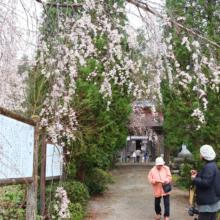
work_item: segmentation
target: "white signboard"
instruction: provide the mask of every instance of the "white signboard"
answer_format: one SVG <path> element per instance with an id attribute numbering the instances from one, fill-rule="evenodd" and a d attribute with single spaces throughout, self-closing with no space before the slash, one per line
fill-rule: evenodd
<path id="1" fill-rule="evenodd" d="M 46 157 L 46 177 L 59 176 L 63 175 L 62 174 L 62 165 L 63 163 L 62 158 L 63 148 L 60 146 L 56 146 L 52 144 L 47 144 Z"/>
<path id="2" fill-rule="evenodd" d="M 34 126 L 29 125 L 11 118 L 1 115 L 0 116 L 0 179 L 32 177 L 33 173 L 33 163 L 34 141 Z"/>

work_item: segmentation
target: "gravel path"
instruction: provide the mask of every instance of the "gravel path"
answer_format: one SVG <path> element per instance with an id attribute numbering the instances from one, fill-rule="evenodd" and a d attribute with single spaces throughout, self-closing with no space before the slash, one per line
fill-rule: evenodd
<path id="1" fill-rule="evenodd" d="M 109 191 L 104 195 L 95 197 L 91 200 L 87 210 L 90 216 L 84 220 L 155 220 L 154 204 L 153 187 L 148 182 L 147 178 L 149 171 L 155 163 L 139 164 L 120 164 L 118 169 L 116 169 L 112 172 L 115 179 L 115 183 L 109 185 Z M 188 190 L 181 190 L 176 187 L 172 187 L 171 197 L 170 199 L 171 205 L 171 209 L 170 220 L 193 220 L 196 216 L 192 217 L 188 216 L 189 198 Z M 161 203 L 162 211 L 164 210 L 163 203 Z"/>

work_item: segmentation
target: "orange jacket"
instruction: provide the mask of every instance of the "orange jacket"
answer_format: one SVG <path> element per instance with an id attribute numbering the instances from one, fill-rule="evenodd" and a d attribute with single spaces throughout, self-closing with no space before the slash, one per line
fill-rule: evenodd
<path id="1" fill-rule="evenodd" d="M 162 187 L 162 185 L 165 185 L 169 183 L 172 179 L 172 178 L 169 167 L 168 166 L 164 166 L 160 169 L 162 170 L 158 170 L 156 166 L 154 166 L 150 171 L 148 177 L 148 179 L 149 183 L 153 185 L 154 192 L 154 196 L 157 197 L 159 197 L 167 195 L 171 193 L 172 192 L 165 193 Z M 156 181 L 164 181 L 164 179 L 166 179 L 164 183 L 163 184 Z"/>

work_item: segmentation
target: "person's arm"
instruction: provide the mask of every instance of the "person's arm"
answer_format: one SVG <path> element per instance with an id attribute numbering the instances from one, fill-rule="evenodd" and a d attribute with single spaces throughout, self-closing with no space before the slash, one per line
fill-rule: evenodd
<path id="1" fill-rule="evenodd" d="M 197 177 L 200 175 L 198 175 L 201 171 L 198 173 L 197 173 L 196 177 L 192 178 L 192 182 L 196 185 L 200 186 L 204 188 L 206 188 L 210 187 L 215 174 L 215 169 L 214 169 L 211 167 L 206 166 L 206 167 L 203 168 L 201 177 Z"/>
<path id="2" fill-rule="evenodd" d="M 167 175 L 164 182 L 166 184 L 170 183 L 172 179 L 172 177 L 169 167 L 164 168 L 166 169 L 167 173 Z"/>
<path id="3" fill-rule="evenodd" d="M 153 177 L 152 168 L 149 173 L 148 178 L 149 183 L 153 185 L 156 184 L 156 179 L 155 181 Z"/>
<path id="4" fill-rule="evenodd" d="M 190 171 L 191 175 L 197 175 L 197 171 L 193 170 Z"/>
<path id="5" fill-rule="evenodd" d="M 192 181 L 194 177 L 195 178 L 197 175 L 197 171 L 193 170 L 190 171 L 191 175 L 191 179 Z"/>

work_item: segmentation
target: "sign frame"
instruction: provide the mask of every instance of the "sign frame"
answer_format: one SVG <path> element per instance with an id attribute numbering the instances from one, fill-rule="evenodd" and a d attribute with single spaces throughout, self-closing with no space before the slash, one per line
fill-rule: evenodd
<path id="1" fill-rule="evenodd" d="M 34 126 L 34 142 L 33 163 L 33 172 L 32 177 L 28 178 L 15 178 L 3 180 L 0 180 L 0 186 L 11 185 L 23 184 L 27 184 L 27 204 L 26 215 L 26 219 L 36 219 L 37 217 L 37 198 L 38 178 L 38 151 L 39 133 L 39 129 L 40 117 L 36 115 L 32 115 L 31 118 L 27 118 L 16 113 L 5 109 L 5 108 L 0 107 L 0 114 L 24 123 Z"/>
<path id="2" fill-rule="evenodd" d="M 66 182 L 66 178 L 65 165 L 63 164 L 62 170 L 62 174 L 58 176 L 54 176 L 46 177 L 46 166 L 47 148 L 47 144 L 51 144 L 55 145 L 52 142 L 48 141 L 47 140 L 46 135 L 43 135 L 42 138 L 42 145 L 41 162 L 41 179 L 40 186 L 41 184 L 40 191 L 40 215 L 44 216 L 45 204 L 45 189 L 46 181 L 48 180 L 59 179 L 63 181 L 64 182 Z M 66 149 L 67 148 L 63 147 L 63 156 L 64 154 L 63 160 L 66 161 Z"/>

